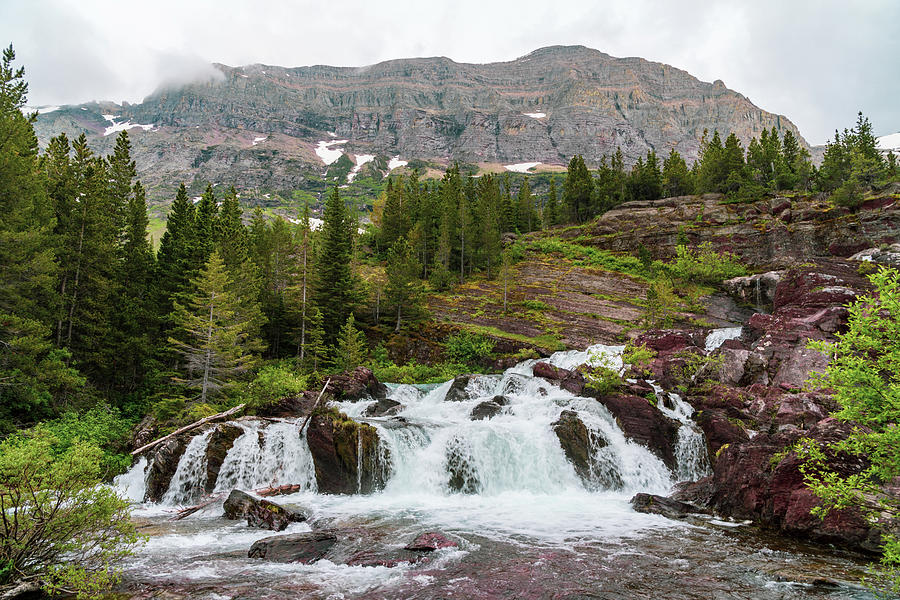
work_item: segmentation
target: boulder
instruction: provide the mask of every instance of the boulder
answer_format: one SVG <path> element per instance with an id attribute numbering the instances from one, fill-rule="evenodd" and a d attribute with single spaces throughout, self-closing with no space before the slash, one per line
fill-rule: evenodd
<path id="1" fill-rule="evenodd" d="M 592 448 L 590 433 L 575 411 L 569 410 L 563 410 L 558 419 L 551 426 L 558 439 L 567 458 L 574 468 L 577 474 L 585 481 L 590 481 L 591 474 Z"/>
<path id="2" fill-rule="evenodd" d="M 638 493 L 632 498 L 630 502 L 635 511 L 643 513 L 659 514 L 671 519 L 682 519 L 692 514 L 709 514 L 708 510 L 702 508 L 689 503 L 683 502 L 667 497 L 645 493 Z"/>
<path id="3" fill-rule="evenodd" d="M 474 494 L 479 492 L 481 487 L 477 471 L 470 461 L 470 454 L 464 440 L 460 437 L 456 437 L 448 443 L 446 450 L 445 469 L 449 475 L 447 483 L 450 490 L 467 494 Z"/>
<path id="4" fill-rule="evenodd" d="M 749 276 L 738 277 L 727 280 L 722 284 L 725 290 L 740 301 L 756 306 L 773 305 L 777 286 L 781 279 L 783 271 L 770 271 L 765 273 Z"/>
<path id="5" fill-rule="evenodd" d="M 306 564 L 312 563 L 324 557 L 337 542 L 337 537 L 333 532 L 325 531 L 316 531 L 312 532 L 283 535 L 269 537 L 256 541 L 251 547 L 248 553 L 248 558 L 258 558 L 274 562 L 288 563 L 295 562 Z"/>
<path id="6" fill-rule="evenodd" d="M 337 493 L 341 494 L 370 493 L 383 487 L 386 468 L 385 459 L 379 451 L 379 442 L 377 430 L 370 425 L 356 422 L 342 413 L 332 410 L 319 412 L 311 418 L 307 431 L 307 440 L 314 464 L 318 490 L 321 493 Z M 362 472 L 358 473 L 358 468 L 362 466 Z"/>
<path id="7" fill-rule="evenodd" d="M 356 401 L 366 398 L 385 399 L 388 393 L 388 389 L 383 383 L 379 382 L 370 369 L 361 366 L 349 371 L 332 377 L 326 391 L 336 400 L 343 401 Z"/>
<path id="8" fill-rule="evenodd" d="M 267 500 L 258 498 L 240 490 L 235 489 L 231 491 L 223 506 L 225 518 L 233 520 L 247 519 L 248 526 L 276 531 L 283 531 L 291 522 L 301 522 L 306 520 L 307 516 L 302 512 L 282 506 Z"/>
<path id="9" fill-rule="evenodd" d="M 561 388 L 574 394 L 578 395 L 582 393 L 585 385 L 585 379 L 582 373 L 575 371 L 557 367 L 549 363 L 541 361 L 536 363 L 533 368 L 533 372 L 534 376 L 543 378 L 556 383 Z"/>
<path id="10" fill-rule="evenodd" d="M 472 378 L 472 375 L 460 375 L 455 377 L 445 396 L 444 401 L 455 402 L 470 400 L 467 390 L 467 388 Z"/>
<path id="11" fill-rule="evenodd" d="M 675 469 L 676 463 L 674 450 L 680 423 L 666 416 L 649 402 L 646 398 L 624 394 L 608 394 L 597 398 L 613 415 L 626 437 L 645 446 L 661 459 L 671 469 Z"/>
<path id="12" fill-rule="evenodd" d="M 795 535 L 866 551 L 877 549 L 878 536 L 856 510 L 848 509 L 831 511 L 824 520 L 811 516 L 809 510 L 821 503 L 806 487 L 800 468 L 801 460 L 790 448 L 801 437 L 810 438 L 824 445 L 845 439 L 854 426 L 826 417 L 807 432 L 793 426 L 782 427 L 776 434 L 760 433 L 746 442 L 723 447 L 715 464 L 713 475 L 679 489 L 672 497 L 676 500 L 699 503 L 722 514 L 739 519 L 751 519 L 762 525 Z M 828 467 L 843 475 L 857 474 L 868 466 L 866 461 L 858 457 L 826 451 Z"/>
<path id="13" fill-rule="evenodd" d="M 490 400 L 479 403 L 471 412 L 469 417 L 473 420 L 481 420 L 493 418 L 503 410 L 503 407 L 509 404 L 509 399 L 502 395 L 497 395 Z"/>
<path id="14" fill-rule="evenodd" d="M 211 493 L 215 487 L 221 467 L 229 451 L 233 446 L 235 440 L 243 434 L 244 430 L 240 427 L 232 423 L 223 423 L 215 426 L 213 433 L 210 436 L 206 451 L 207 473 L 205 488 L 206 493 Z"/>
<path id="15" fill-rule="evenodd" d="M 365 416 L 370 417 L 393 416 L 402 411 L 403 407 L 400 402 L 387 398 L 383 398 L 368 407 L 364 413 Z"/>
<path id="16" fill-rule="evenodd" d="M 180 435 L 165 441 L 152 450 L 152 456 L 147 476 L 146 492 L 145 499 L 152 502 L 159 502 L 166 492 L 177 469 L 179 462 L 187 447 L 190 437 L 186 435 Z"/>
<path id="17" fill-rule="evenodd" d="M 440 532 L 425 532 L 420 534 L 411 542 L 404 547 L 405 550 L 419 552 L 432 552 L 441 548 L 454 547 L 459 547 L 459 544 Z"/>

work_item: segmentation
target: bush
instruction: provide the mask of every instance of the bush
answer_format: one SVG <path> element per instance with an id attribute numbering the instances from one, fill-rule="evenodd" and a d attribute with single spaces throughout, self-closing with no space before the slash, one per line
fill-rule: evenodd
<path id="1" fill-rule="evenodd" d="M 254 379 L 245 385 L 240 395 L 242 401 L 247 403 L 249 409 L 259 409 L 275 403 L 284 397 L 298 394 L 309 388 L 309 377 L 298 373 L 289 363 L 276 363 L 261 368 Z"/>
<path id="2" fill-rule="evenodd" d="M 492 339 L 478 334 L 467 332 L 460 332 L 449 337 L 445 343 L 445 354 L 452 362 L 463 363 L 474 363 L 489 356 L 493 350 L 495 343 Z"/>
<path id="3" fill-rule="evenodd" d="M 118 409 L 100 405 L 82 414 L 69 412 L 58 419 L 41 424 L 31 431 L 31 435 L 45 435 L 54 439 L 54 451 L 58 454 L 66 453 L 78 440 L 89 443 L 99 449 L 100 453 L 99 469 L 104 478 L 123 472 L 131 465 L 131 456 L 123 449 L 130 434 L 132 423 L 121 417 Z"/>
<path id="4" fill-rule="evenodd" d="M 68 446 L 45 430 L 38 429 L 29 435 L 16 435 L 0 443 L 0 512 L 4 517 L 0 522 L 0 570 L 1 584 L 25 578 L 41 578 L 49 592 L 73 591 L 79 599 L 96 597 L 118 580 L 116 562 L 130 554 L 140 541 L 128 510 L 128 503 L 108 487 L 100 485 L 104 453 L 96 446 L 76 439 Z"/>
<path id="5" fill-rule="evenodd" d="M 711 243 L 705 242 L 695 249 L 682 245 L 676 246 L 676 258 L 670 265 L 670 270 L 675 277 L 692 283 L 718 284 L 727 279 L 746 275 L 747 271 L 736 256 L 728 252 L 720 253 L 714 250 Z"/>
<path id="6" fill-rule="evenodd" d="M 900 519 L 900 502 L 884 495 L 881 486 L 900 475 L 900 333 L 900 271 L 883 268 L 869 277 L 876 291 L 861 298 L 849 307 L 848 330 L 837 335 L 837 342 L 831 344 L 821 341 L 809 343 L 811 348 L 833 354 L 825 373 L 812 376 L 811 386 L 833 390 L 834 398 L 841 408 L 833 417 L 861 425 L 846 439 L 823 450 L 810 440 L 797 449 L 806 462 L 802 468 L 806 484 L 822 499 L 823 505 L 812 512 L 823 518 L 830 510 L 851 507 L 862 510 L 874 527 L 884 529 L 885 521 Z M 900 593 L 900 540 L 895 532 L 883 531 L 884 546 L 881 567 L 869 583 L 889 596 Z M 858 474 L 842 475 L 828 468 L 825 450 L 831 453 L 842 452 L 861 457 L 870 466 Z"/>
<path id="7" fill-rule="evenodd" d="M 623 355 L 623 362 L 630 366 L 632 372 L 639 377 L 646 377 L 650 375 L 650 367 L 657 356 L 657 352 L 649 348 L 645 345 L 637 345 L 630 343 L 626 346 Z"/>
<path id="8" fill-rule="evenodd" d="M 466 365 L 458 363 L 446 362 L 433 365 L 427 365 L 411 362 L 404 365 L 398 365 L 392 362 L 385 362 L 374 365 L 372 370 L 376 378 L 380 381 L 392 383 L 417 384 L 440 383 L 447 381 L 462 373 L 471 372 L 471 368 Z"/>
<path id="9" fill-rule="evenodd" d="M 619 389 L 622 385 L 622 376 L 619 369 L 616 368 L 605 355 L 598 355 L 592 353 L 590 362 L 581 368 L 586 380 L 586 387 L 601 396 L 613 393 Z"/>

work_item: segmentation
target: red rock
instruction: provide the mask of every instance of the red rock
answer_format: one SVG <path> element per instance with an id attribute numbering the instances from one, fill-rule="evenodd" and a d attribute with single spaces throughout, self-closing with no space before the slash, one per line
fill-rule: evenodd
<path id="1" fill-rule="evenodd" d="M 458 543 L 450 539 L 444 534 L 440 532 L 426 532 L 419 535 L 411 542 L 404 547 L 405 550 L 421 552 L 431 552 L 442 548 L 453 547 L 459 547 Z"/>

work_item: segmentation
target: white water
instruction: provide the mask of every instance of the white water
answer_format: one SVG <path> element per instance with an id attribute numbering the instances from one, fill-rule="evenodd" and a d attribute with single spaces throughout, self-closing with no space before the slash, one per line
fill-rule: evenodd
<path id="1" fill-rule="evenodd" d="M 740 326 L 735 327 L 731 327 L 714 329 L 709 332 L 705 341 L 705 349 L 707 353 L 712 352 L 720 347 L 725 341 L 738 338 L 741 336 L 743 328 Z"/>
<path id="2" fill-rule="evenodd" d="M 167 490 L 162 499 L 162 504 L 173 505 L 191 503 L 199 497 L 203 490 L 206 483 L 207 475 L 206 449 L 212 429 L 192 438 L 179 462 L 178 466 Z"/>
<path id="3" fill-rule="evenodd" d="M 675 448 L 676 468 L 675 476 L 677 481 L 695 481 L 712 473 L 704 435 L 692 418 L 694 409 L 676 393 L 665 391 L 653 381 L 648 381 L 653 388 L 657 399 L 657 408 L 668 417 L 681 423 Z"/>
<path id="4" fill-rule="evenodd" d="M 134 503 L 139 503 L 143 501 L 146 490 L 146 479 L 148 462 L 145 456 L 141 456 L 129 471 L 114 478 L 113 486 L 119 493 L 124 498 Z"/>

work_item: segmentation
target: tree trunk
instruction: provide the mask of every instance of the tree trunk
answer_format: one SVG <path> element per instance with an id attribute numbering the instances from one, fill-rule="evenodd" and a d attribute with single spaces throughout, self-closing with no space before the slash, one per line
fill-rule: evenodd
<path id="1" fill-rule="evenodd" d="M 211 361 L 212 347 L 212 343 L 211 341 L 213 329 L 214 303 L 215 296 L 213 295 L 210 301 L 210 307 L 208 329 L 206 343 L 206 350 L 201 397 L 201 403 L 205 403 L 206 399 L 209 379 L 209 374 Z"/>

